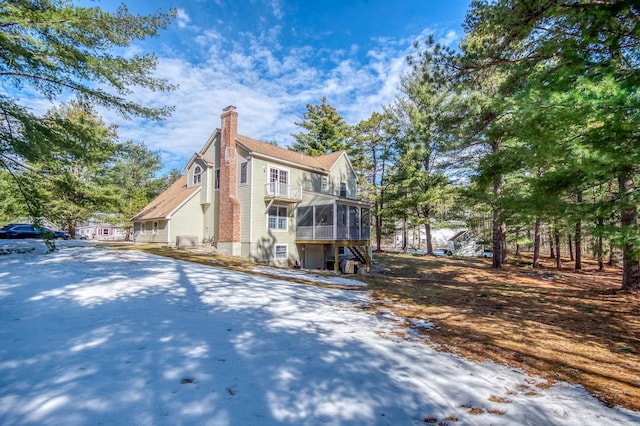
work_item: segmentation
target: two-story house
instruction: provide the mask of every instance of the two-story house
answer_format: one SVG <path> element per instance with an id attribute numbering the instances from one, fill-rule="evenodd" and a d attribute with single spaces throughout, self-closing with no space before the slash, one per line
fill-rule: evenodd
<path id="1" fill-rule="evenodd" d="M 341 254 L 351 254 L 364 263 L 369 264 L 370 229 L 370 205 L 356 200 L 356 174 L 348 157 L 344 151 L 313 157 L 282 148 L 237 134 L 238 114 L 232 105 L 223 110 L 220 129 L 216 129 L 199 152 L 194 154 L 186 166 L 186 174 L 150 203 L 134 217 L 134 242 L 139 243 L 159 243 L 173 246 L 179 237 L 197 237 L 199 243 L 211 243 L 222 253 L 279 266 L 299 266 L 310 269 L 338 269 Z"/>

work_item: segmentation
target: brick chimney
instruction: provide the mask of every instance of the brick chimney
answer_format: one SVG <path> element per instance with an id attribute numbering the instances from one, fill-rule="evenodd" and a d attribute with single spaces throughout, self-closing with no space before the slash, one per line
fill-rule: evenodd
<path id="1" fill-rule="evenodd" d="M 236 143 L 238 115 L 234 106 L 225 107 L 221 116 L 220 172 L 219 207 L 218 217 L 219 221 L 218 249 L 230 255 L 240 255 L 240 203 L 237 197 L 237 174 Z"/>

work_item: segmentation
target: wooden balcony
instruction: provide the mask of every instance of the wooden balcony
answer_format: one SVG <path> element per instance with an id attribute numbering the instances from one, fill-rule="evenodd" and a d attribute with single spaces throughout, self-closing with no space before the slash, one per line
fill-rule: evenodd
<path id="1" fill-rule="evenodd" d="M 276 182 L 272 182 L 265 185 L 265 200 L 278 201 L 276 202 L 295 203 L 302 201 L 302 187 L 293 186 Z"/>

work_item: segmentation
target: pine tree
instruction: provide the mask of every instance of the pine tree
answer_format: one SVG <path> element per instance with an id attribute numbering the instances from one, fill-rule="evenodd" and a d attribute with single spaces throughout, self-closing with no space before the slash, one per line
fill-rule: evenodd
<path id="1" fill-rule="evenodd" d="M 118 201 L 115 211 L 114 221 L 127 230 L 126 234 L 127 238 L 132 225 L 131 218 L 161 192 L 166 186 L 166 178 L 162 177 L 155 177 L 162 166 L 160 152 L 151 150 L 143 143 L 136 143 L 129 141 L 120 145 L 103 178 L 104 185 L 114 187 Z"/>
<path id="2" fill-rule="evenodd" d="M 354 139 L 359 140 L 363 149 L 362 180 L 360 185 L 362 199 L 372 204 L 372 216 L 374 224 L 375 251 L 381 251 L 381 242 L 385 229 L 383 212 L 385 208 L 387 186 L 389 182 L 389 172 L 393 159 L 392 141 L 393 129 L 392 118 L 389 113 L 382 114 L 374 112 L 369 119 L 361 121 L 354 128 Z"/>
<path id="3" fill-rule="evenodd" d="M 71 156 L 78 160 L 83 153 L 83 143 L 75 138 L 71 128 L 69 137 L 65 136 L 66 128 L 50 117 L 36 115 L 24 105 L 25 93 L 32 90 L 49 100 L 66 99 L 75 96 L 79 104 L 87 108 L 94 104 L 108 108 L 127 118 L 137 116 L 152 119 L 163 119 L 172 109 L 167 107 L 148 107 L 127 99 L 135 88 L 156 91 L 172 90 L 172 86 L 152 75 L 157 60 L 150 54 L 127 57 L 117 54 L 137 40 L 156 35 L 160 29 L 166 28 L 175 12 L 145 16 L 132 15 L 123 4 L 115 13 L 108 13 L 97 7 L 78 7 L 65 0 L 13 0 L 0 3 L 0 78 L 5 89 L 0 96 L 0 166 L 17 175 L 25 171 L 27 162 L 42 163 L 50 167 L 58 156 Z M 25 202 L 32 216 L 41 216 L 42 210 L 37 194 L 24 190 Z M 71 175 L 60 176 L 60 185 L 71 185 L 72 173 L 68 171 Z"/>
<path id="4" fill-rule="evenodd" d="M 117 150 L 117 135 L 114 127 L 107 126 L 93 109 L 73 101 L 54 108 L 44 115 L 49 127 L 58 140 L 53 146 L 57 148 L 40 157 L 39 162 L 31 161 L 29 171 L 41 179 L 38 197 L 48 218 L 65 224 L 71 236 L 75 238 L 75 229 L 77 221 L 88 219 L 95 211 L 109 211 L 116 201 L 115 188 L 101 183 L 99 179 Z"/>
<path id="5" fill-rule="evenodd" d="M 640 146 L 637 142 L 640 125 L 639 98 L 637 88 L 640 81 L 640 9 L 636 2 L 627 0 L 588 2 L 539 0 L 474 1 L 466 23 L 468 34 L 465 55 L 471 75 L 482 75 L 488 71 L 505 75 L 498 92 L 510 95 L 502 101 L 509 105 L 510 122 L 517 125 L 512 129 L 519 140 L 532 144 L 530 153 L 554 159 L 533 185 L 567 196 L 599 185 L 613 178 L 617 181 L 617 192 L 613 200 L 606 200 L 607 206 L 613 206 L 619 220 L 618 226 L 609 228 L 608 236 L 623 252 L 623 289 L 640 289 L 640 240 L 637 215 L 638 195 L 636 184 L 639 172 Z M 542 137 L 531 138 L 532 129 L 538 130 Z M 601 210 L 602 206 L 592 206 L 591 212 Z M 592 214 L 586 209 L 582 214 Z"/>
<path id="6" fill-rule="evenodd" d="M 312 156 L 318 156 L 340 151 L 345 150 L 350 156 L 356 153 L 353 148 L 348 145 L 348 140 L 350 136 L 350 129 L 336 109 L 327 103 L 326 97 L 323 97 L 320 105 L 313 105 L 309 104 L 306 106 L 307 110 L 304 115 L 304 121 L 294 123 L 304 128 L 304 132 L 298 133 L 293 135 L 295 141 L 291 146 L 292 150 Z"/>

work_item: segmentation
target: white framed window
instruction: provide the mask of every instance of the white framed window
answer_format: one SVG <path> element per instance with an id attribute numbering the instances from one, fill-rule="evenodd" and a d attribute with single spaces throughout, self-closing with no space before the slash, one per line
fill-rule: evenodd
<path id="1" fill-rule="evenodd" d="M 340 182 L 340 189 L 339 196 L 342 197 L 346 197 L 347 195 L 347 186 L 346 182 Z"/>
<path id="2" fill-rule="evenodd" d="M 240 184 L 246 184 L 247 182 L 248 161 L 247 163 L 246 161 L 241 163 L 240 164 Z"/>
<path id="3" fill-rule="evenodd" d="M 276 168 L 274 167 L 269 167 L 269 182 L 271 183 L 288 184 L 288 179 L 289 171 L 285 169 Z"/>
<path id="4" fill-rule="evenodd" d="M 275 247 L 275 259 L 279 259 L 279 260 L 288 258 L 288 245 L 284 244 L 276 244 Z"/>
<path id="5" fill-rule="evenodd" d="M 322 176 L 321 179 L 321 192 L 325 193 L 329 191 L 329 186 L 328 177 L 324 176 Z"/>
<path id="6" fill-rule="evenodd" d="M 216 169 L 215 172 L 215 178 L 214 185 L 214 189 L 219 189 L 220 187 L 220 169 Z"/>
<path id="7" fill-rule="evenodd" d="M 288 215 L 287 208 L 279 206 L 273 206 L 269 208 L 268 217 L 268 229 L 274 230 L 287 231 Z"/>
<path id="8" fill-rule="evenodd" d="M 156 221 L 152 223 L 154 224 L 153 225 L 152 230 L 153 234 L 157 234 L 158 232 L 158 222 Z"/>
<path id="9" fill-rule="evenodd" d="M 193 173 L 193 185 L 199 185 L 201 184 L 202 176 L 202 170 L 200 166 L 198 165 L 195 166 Z"/>
<path id="10" fill-rule="evenodd" d="M 110 232 L 109 228 L 102 228 L 101 231 L 101 235 L 106 236 L 108 236 L 110 234 L 109 230 Z"/>
<path id="11" fill-rule="evenodd" d="M 276 195 L 289 196 L 289 185 L 288 187 L 289 179 L 289 170 L 269 166 L 268 173 L 269 191 L 270 195 Z"/>

